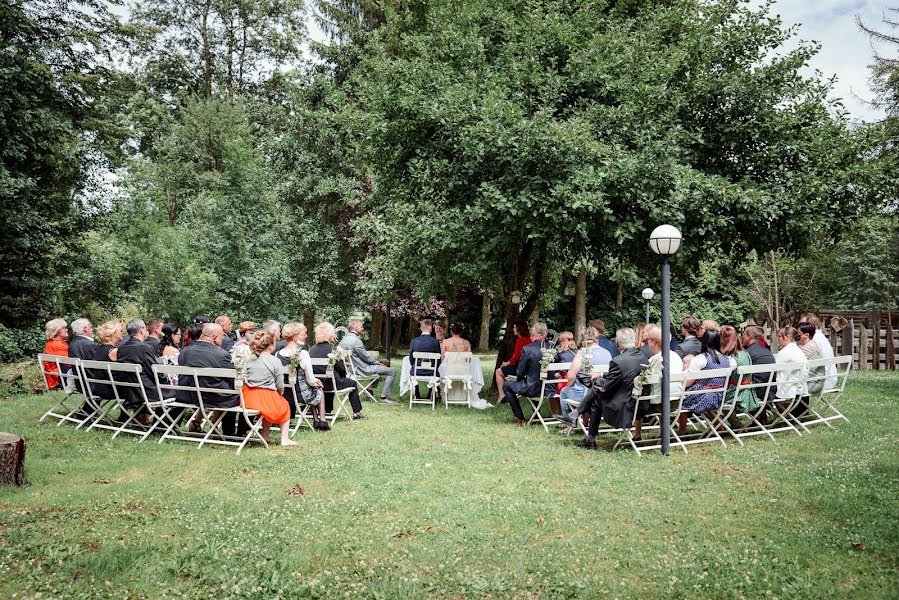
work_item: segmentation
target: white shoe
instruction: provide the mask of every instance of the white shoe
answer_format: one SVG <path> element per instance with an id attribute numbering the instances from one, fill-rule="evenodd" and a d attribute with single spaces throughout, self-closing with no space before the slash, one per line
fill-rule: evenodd
<path id="1" fill-rule="evenodd" d="M 295 441 L 289 439 L 282 442 L 281 441 L 281 445 L 282 447 L 295 446 L 299 444 Z"/>
<path id="2" fill-rule="evenodd" d="M 389 399 L 390 398 L 384 397 L 382 397 L 377 401 L 381 404 L 390 405 L 396 404 L 396 402 Z"/>

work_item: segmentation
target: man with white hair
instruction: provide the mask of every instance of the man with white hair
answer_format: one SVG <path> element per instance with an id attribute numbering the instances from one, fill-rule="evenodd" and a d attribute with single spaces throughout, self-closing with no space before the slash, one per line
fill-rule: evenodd
<path id="1" fill-rule="evenodd" d="M 503 385 L 504 398 L 509 404 L 516 419 L 516 424 L 520 426 L 524 424 L 524 415 L 517 396 L 535 397 L 540 395 L 542 385 L 540 376 L 542 355 L 542 344 L 547 334 L 547 328 L 544 323 L 536 322 L 530 328 L 531 343 L 523 347 L 521 353 L 517 368 L 515 381 L 506 381 Z"/>
<path id="2" fill-rule="evenodd" d="M 575 444 L 580 447 L 596 448 L 595 438 L 598 432 L 601 419 L 605 419 L 608 424 L 615 428 L 630 428 L 635 408 L 635 400 L 632 394 L 634 380 L 639 376 L 647 361 L 644 353 L 635 347 L 635 331 L 631 328 L 621 328 L 616 331 L 615 342 L 621 353 L 611 360 L 608 372 L 598 380 L 594 382 L 590 420 L 587 437 Z M 578 409 L 579 413 L 584 413 L 587 396 Z"/>
<path id="3" fill-rule="evenodd" d="M 85 318 L 81 318 L 74 320 L 71 324 L 71 331 L 74 336 L 68 347 L 68 356 L 71 358 L 77 358 L 83 360 L 92 360 L 97 349 L 97 345 L 94 340 L 92 326 L 91 322 Z M 80 378 L 76 378 L 74 381 L 76 389 L 79 393 L 83 393 Z M 90 412 L 89 406 L 86 402 L 82 410 Z"/>
<path id="4" fill-rule="evenodd" d="M 273 336 L 275 343 L 275 350 L 273 354 L 275 354 L 286 346 L 286 341 L 281 339 L 281 328 L 280 323 L 276 320 L 270 319 L 263 322 L 262 327 L 264 331 L 269 333 Z"/>
<path id="5" fill-rule="evenodd" d="M 349 333 L 341 340 L 340 345 L 348 351 L 352 367 L 357 375 L 382 375 L 386 376 L 379 400 L 381 404 L 396 404 L 389 397 L 393 390 L 393 386 L 396 375 L 396 369 L 387 366 L 372 358 L 365 349 L 360 334 L 364 331 L 363 320 L 357 317 L 351 317 L 348 323 Z"/>

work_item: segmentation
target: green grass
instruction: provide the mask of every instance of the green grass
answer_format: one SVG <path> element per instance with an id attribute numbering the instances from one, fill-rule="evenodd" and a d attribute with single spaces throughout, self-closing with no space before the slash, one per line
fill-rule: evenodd
<path id="1" fill-rule="evenodd" d="M 899 460 L 896 415 L 899 375 L 886 373 L 853 373 L 843 407 L 852 422 L 816 428 L 810 436 L 778 435 L 776 443 L 758 437 L 743 447 L 695 447 L 687 454 L 635 456 L 631 451 L 582 451 L 571 446 L 574 439 L 512 425 L 508 407 L 479 412 L 365 404 L 366 420 L 340 424 L 329 434 L 301 431 L 297 449 L 248 449 L 238 458 L 230 448 L 196 448 L 188 444 L 144 442 L 35 422 L 47 405 L 47 396 L 14 396 L 0 399 L 0 430 L 16 432 L 28 439 L 27 488 L 0 488 L 0 597 L 263 598 L 537 598 L 633 597 L 794 598 L 899 598 Z"/>

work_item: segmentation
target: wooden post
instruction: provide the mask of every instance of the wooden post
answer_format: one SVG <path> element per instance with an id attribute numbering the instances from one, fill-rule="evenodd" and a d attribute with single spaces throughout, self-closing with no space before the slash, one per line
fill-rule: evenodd
<path id="1" fill-rule="evenodd" d="M 24 485 L 24 464 L 26 444 L 22 438 L 13 434 L 0 432 L 0 484 L 4 484 L 20 486 Z"/>
<path id="2" fill-rule="evenodd" d="M 881 314 L 879 310 L 871 312 L 870 322 L 872 329 L 872 351 L 871 355 L 872 361 L 872 367 L 875 371 L 880 369 L 880 358 L 881 354 L 880 349 L 880 330 Z"/>
<path id="3" fill-rule="evenodd" d="M 379 309 L 371 309 L 372 319 L 370 341 L 371 349 L 380 350 L 386 350 L 382 340 L 385 312 Z"/>
<path id="4" fill-rule="evenodd" d="M 853 342 L 854 320 L 851 320 L 842 331 L 842 355 L 847 356 L 853 356 Z M 861 364 L 856 367 L 861 369 Z"/>
<path id="5" fill-rule="evenodd" d="M 886 346 L 885 355 L 885 368 L 892 371 L 896 371 L 896 354 L 894 330 L 891 323 L 892 319 L 887 320 L 885 335 Z"/>
<path id="6" fill-rule="evenodd" d="M 868 370 L 868 362 L 869 356 L 868 349 L 869 329 L 865 327 L 863 323 L 859 323 L 859 341 L 858 364 L 858 368 L 861 370 Z"/>
<path id="7" fill-rule="evenodd" d="M 480 333 L 478 348 L 478 352 L 489 352 L 489 347 L 490 327 L 491 307 L 490 296 L 488 292 L 484 290 L 482 298 L 482 309 Z"/>

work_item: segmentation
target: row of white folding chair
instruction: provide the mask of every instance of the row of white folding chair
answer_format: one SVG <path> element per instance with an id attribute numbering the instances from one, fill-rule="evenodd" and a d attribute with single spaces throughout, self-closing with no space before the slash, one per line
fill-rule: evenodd
<path id="1" fill-rule="evenodd" d="M 84 422 L 84 418 L 77 416 L 82 407 L 80 403 L 76 406 L 70 406 L 73 396 L 79 393 L 79 384 L 81 380 L 80 371 L 78 367 L 80 359 L 40 353 L 37 358 L 42 380 L 45 388 L 49 391 L 56 391 L 58 388 L 50 389 L 48 382 L 48 377 L 58 377 L 60 382 L 60 388 L 63 393 L 47 410 L 38 421 L 42 422 L 49 417 L 59 419 L 57 426 L 66 421 L 72 422 L 80 427 Z"/>
<path id="2" fill-rule="evenodd" d="M 352 413 L 349 403 L 349 397 L 355 387 L 337 389 L 336 379 L 333 369 L 329 364 L 329 358 L 310 358 L 313 369 L 324 366 L 326 373 L 314 375 L 332 390 L 325 394 L 333 394 L 332 411 L 325 413 L 325 418 L 332 426 L 340 416 L 352 420 Z M 304 425 L 312 429 L 314 421 L 315 409 L 313 405 L 300 402 L 293 385 L 285 384 L 285 396 L 289 396 L 289 401 L 293 401 L 296 411 L 296 422 L 291 428 L 291 438 L 295 435 L 299 428 Z M 297 377 L 302 377 L 303 373 L 297 373 Z"/>
<path id="3" fill-rule="evenodd" d="M 595 365 L 591 367 L 591 381 L 603 376 L 608 372 L 609 366 L 607 363 L 602 365 Z M 577 408 L 583 399 L 575 399 L 571 398 L 565 399 L 560 399 L 560 403 L 564 403 L 571 409 Z M 602 433 L 617 432 L 623 431 L 619 428 L 613 428 L 609 426 L 603 421 L 598 432 Z M 584 423 L 583 414 L 577 421 L 575 426 L 585 435 L 587 434 L 587 429 Z"/>
<path id="4" fill-rule="evenodd" d="M 532 414 L 527 422 L 528 426 L 536 422 L 542 425 L 547 432 L 549 431 L 549 425 L 562 423 L 553 417 L 544 418 L 541 413 L 542 407 L 546 397 L 558 397 L 557 387 L 559 383 L 567 382 L 567 373 L 571 366 L 570 362 L 565 363 L 552 363 L 547 365 L 545 369 L 541 369 L 540 375 L 541 383 L 539 396 L 524 396 L 530 403 L 532 410 Z"/>
<path id="5" fill-rule="evenodd" d="M 376 401 L 374 394 L 377 390 L 377 386 L 380 379 L 380 374 L 368 375 L 358 372 L 353 363 L 351 357 L 347 357 L 344 361 L 344 364 L 348 377 L 356 382 L 361 397 L 365 397 L 374 402 Z"/>
<path id="6" fill-rule="evenodd" d="M 264 446 L 268 446 L 261 433 L 262 418 L 258 410 L 247 409 L 241 389 L 235 389 L 236 370 L 228 368 L 203 368 L 167 365 L 153 365 L 158 394 L 162 398 L 168 396 L 162 408 L 165 414 L 166 429 L 160 438 L 159 443 L 167 439 L 198 442 L 198 449 L 206 444 L 234 446 L 238 455 L 250 441 L 258 441 Z M 245 421 L 248 429 L 243 436 L 231 434 L 223 430 L 224 420 L 230 414 Z M 235 397 L 239 400 L 237 406 L 221 407 L 213 399 Z M 210 385 L 209 379 L 231 383 L 230 387 L 215 387 Z M 190 423 L 198 424 L 199 433 L 190 433 Z M 177 376 L 177 383 L 170 383 L 169 375 Z M 192 397 L 196 401 L 186 401 L 185 396 Z M 181 391 L 182 400 L 176 398 Z M 203 425 L 209 428 L 203 433 Z M 189 418 L 182 418 L 188 412 Z"/>

